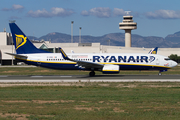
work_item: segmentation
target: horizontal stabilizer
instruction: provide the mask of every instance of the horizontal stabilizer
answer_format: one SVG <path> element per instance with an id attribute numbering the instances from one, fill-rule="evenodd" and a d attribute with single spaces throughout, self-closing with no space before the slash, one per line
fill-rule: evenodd
<path id="1" fill-rule="evenodd" d="M 4 53 L 10 55 L 20 58 L 23 58 L 21 57 L 26 58 L 27 58 L 27 56 L 18 54 L 8 53 Z"/>

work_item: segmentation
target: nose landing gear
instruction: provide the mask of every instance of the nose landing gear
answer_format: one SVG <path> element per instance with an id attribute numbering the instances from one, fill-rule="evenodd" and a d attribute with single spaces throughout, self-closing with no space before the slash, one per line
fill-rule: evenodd
<path id="1" fill-rule="evenodd" d="M 158 75 L 161 76 L 163 74 L 159 71 Z"/>
<path id="2" fill-rule="evenodd" d="M 168 70 L 166 69 L 164 70 L 160 70 L 158 74 L 160 76 L 163 74 L 160 72 L 164 72 Z"/>

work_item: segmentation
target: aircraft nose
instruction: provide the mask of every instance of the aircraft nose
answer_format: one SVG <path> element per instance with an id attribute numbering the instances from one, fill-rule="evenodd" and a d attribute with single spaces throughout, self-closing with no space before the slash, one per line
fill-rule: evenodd
<path id="1" fill-rule="evenodd" d="M 177 66 L 177 62 L 173 61 L 172 62 L 172 67 L 173 67 Z"/>

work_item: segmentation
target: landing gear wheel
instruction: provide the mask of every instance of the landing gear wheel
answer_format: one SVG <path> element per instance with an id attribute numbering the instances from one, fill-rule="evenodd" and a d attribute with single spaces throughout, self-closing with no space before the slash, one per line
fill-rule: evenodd
<path id="1" fill-rule="evenodd" d="M 90 77 L 95 76 L 95 72 L 93 71 L 92 70 L 89 74 Z"/>
<path id="2" fill-rule="evenodd" d="M 163 74 L 160 72 L 157 74 L 160 76 Z"/>

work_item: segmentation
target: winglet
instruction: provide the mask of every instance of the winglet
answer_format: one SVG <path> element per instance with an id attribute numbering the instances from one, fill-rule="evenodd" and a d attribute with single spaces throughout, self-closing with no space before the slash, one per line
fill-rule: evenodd
<path id="1" fill-rule="evenodd" d="M 65 60 L 70 60 L 70 59 L 63 50 L 64 49 L 60 48 L 59 49 L 62 55 Z"/>
<path id="2" fill-rule="evenodd" d="M 157 48 L 152 48 L 154 49 L 150 50 L 148 54 L 157 54 L 158 47 L 155 47 Z"/>

